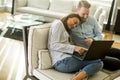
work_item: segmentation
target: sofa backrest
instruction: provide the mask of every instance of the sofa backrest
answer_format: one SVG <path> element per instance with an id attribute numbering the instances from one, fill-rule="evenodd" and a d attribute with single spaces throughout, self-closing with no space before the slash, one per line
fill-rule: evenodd
<path id="1" fill-rule="evenodd" d="M 27 0 L 14 0 L 15 2 L 15 8 L 20 7 L 27 6 Z"/>
<path id="2" fill-rule="evenodd" d="M 50 23 L 46 23 L 46 24 L 35 26 L 31 26 L 29 31 L 28 40 L 28 62 L 29 66 L 28 67 L 29 75 L 32 75 L 33 70 L 36 68 L 38 68 L 38 59 L 39 61 L 38 56 L 38 51 L 43 50 L 47 50 L 48 38 L 49 29 L 51 24 Z"/>
<path id="3" fill-rule="evenodd" d="M 28 0 L 27 6 L 32 7 L 43 9 L 48 9 L 50 4 L 50 0 Z"/>
<path id="4" fill-rule="evenodd" d="M 49 8 L 49 10 L 57 12 L 68 13 L 74 12 L 73 11 L 75 8 L 75 1 L 73 0 L 51 0 L 51 4 Z"/>

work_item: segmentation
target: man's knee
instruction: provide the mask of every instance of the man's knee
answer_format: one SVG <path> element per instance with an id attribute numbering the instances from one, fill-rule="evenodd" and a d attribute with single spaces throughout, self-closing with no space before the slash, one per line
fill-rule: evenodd
<path id="1" fill-rule="evenodd" d="M 120 69 L 120 60 L 116 58 L 109 57 L 105 57 L 107 58 L 103 59 L 104 66 L 102 67 L 109 70 L 113 70 L 111 71 L 116 70 Z"/>

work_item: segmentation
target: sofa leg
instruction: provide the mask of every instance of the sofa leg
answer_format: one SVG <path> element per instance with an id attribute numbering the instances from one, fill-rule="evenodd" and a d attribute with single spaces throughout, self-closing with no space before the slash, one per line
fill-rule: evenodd
<path id="1" fill-rule="evenodd" d="M 23 80 L 40 80 L 36 78 L 37 77 L 26 75 Z"/>

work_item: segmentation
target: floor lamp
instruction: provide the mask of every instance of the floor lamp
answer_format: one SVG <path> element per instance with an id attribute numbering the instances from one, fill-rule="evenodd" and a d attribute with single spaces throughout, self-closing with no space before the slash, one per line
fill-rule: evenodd
<path id="1" fill-rule="evenodd" d="M 111 6 L 108 19 L 106 26 L 106 30 L 110 31 L 111 22 L 113 11 L 115 0 L 113 0 Z"/>

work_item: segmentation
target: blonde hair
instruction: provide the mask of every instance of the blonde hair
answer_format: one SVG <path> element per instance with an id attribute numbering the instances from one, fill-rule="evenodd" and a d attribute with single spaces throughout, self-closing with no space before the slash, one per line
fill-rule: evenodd
<path id="1" fill-rule="evenodd" d="M 91 6 L 91 4 L 86 0 L 81 0 L 78 4 L 77 8 L 85 7 L 86 8 L 90 8 Z"/>

